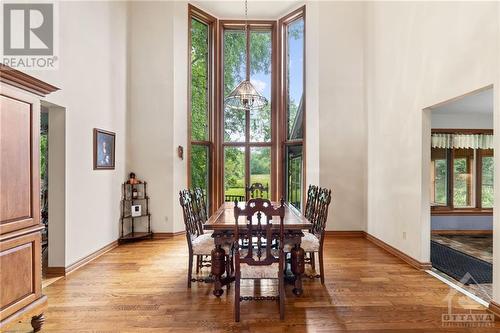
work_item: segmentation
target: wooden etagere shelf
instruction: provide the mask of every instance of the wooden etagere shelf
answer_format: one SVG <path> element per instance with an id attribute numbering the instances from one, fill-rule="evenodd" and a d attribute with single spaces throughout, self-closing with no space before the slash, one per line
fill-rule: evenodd
<path id="1" fill-rule="evenodd" d="M 143 182 L 135 184 L 131 184 L 125 181 L 122 185 L 121 216 L 121 235 L 119 241 L 124 242 L 150 238 L 152 238 L 153 234 L 151 230 L 151 214 L 149 210 L 149 202 L 150 198 L 147 194 L 147 182 Z M 143 221 L 145 218 L 147 222 L 147 232 L 141 232 L 135 231 L 136 228 L 135 224 L 139 221 Z M 132 206 L 141 205 L 141 213 L 136 216 L 132 216 Z M 126 224 L 129 223 L 130 228 L 130 232 L 124 235 Z"/>

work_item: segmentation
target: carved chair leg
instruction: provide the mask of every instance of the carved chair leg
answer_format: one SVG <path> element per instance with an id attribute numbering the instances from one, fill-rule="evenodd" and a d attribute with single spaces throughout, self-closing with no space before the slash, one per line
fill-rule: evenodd
<path id="1" fill-rule="evenodd" d="M 198 255 L 196 257 L 196 273 L 198 276 L 200 269 L 200 257 L 202 256 Z"/>
<path id="2" fill-rule="evenodd" d="M 234 304 L 235 308 L 234 313 L 234 318 L 235 322 L 239 322 L 240 320 L 240 278 L 238 275 L 235 280 L 235 295 Z"/>
<path id="3" fill-rule="evenodd" d="M 189 256 L 188 272 L 188 276 L 187 287 L 190 288 L 191 288 L 192 270 L 193 260 L 193 256 L 191 253 Z"/>
<path id="4" fill-rule="evenodd" d="M 41 330 L 42 327 L 45 320 L 45 317 L 43 313 L 42 314 L 35 316 L 32 317 L 31 321 L 31 325 L 33 329 L 33 332 L 37 332 Z"/>
<path id="5" fill-rule="evenodd" d="M 315 269 L 315 254 L 314 252 L 310 252 L 310 255 L 311 267 L 314 272 Z"/>
<path id="6" fill-rule="evenodd" d="M 229 278 L 231 268 L 230 267 L 231 263 L 230 262 L 230 257 L 228 254 L 226 257 L 226 276 L 228 276 Z M 230 288 L 231 283 L 227 283 L 226 286 L 226 290 L 229 290 Z"/>
<path id="7" fill-rule="evenodd" d="M 279 300 L 280 316 L 280 320 L 284 320 L 285 308 L 285 302 L 284 283 L 284 274 L 283 272 L 279 272 Z"/>
<path id="8" fill-rule="evenodd" d="M 321 247 L 319 251 L 319 256 L 320 272 L 320 276 L 321 284 L 324 284 L 324 273 L 323 256 L 323 250 Z"/>

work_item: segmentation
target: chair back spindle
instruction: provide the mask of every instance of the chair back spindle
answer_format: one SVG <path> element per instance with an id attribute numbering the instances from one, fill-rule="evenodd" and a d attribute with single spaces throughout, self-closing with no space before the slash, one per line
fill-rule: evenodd
<path id="1" fill-rule="evenodd" d="M 203 233 L 202 225 L 200 225 L 200 221 L 199 216 L 196 212 L 195 206 L 193 202 L 193 196 L 190 190 L 183 190 L 179 192 L 179 196 L 180 204 L 182 208 L 186 232 L 186 236 L 188 237 L 188 242 L 190 245 L 193 240 Z"/>
<path id="2" fill-rule="evenodd" d="M 273 234 L 273 217 L 279 217 L 280 228 L 279 229 L 279 236 L 280 251 L 283 251 L 284 235 L 284 220 L 285 208 L 283 198 L 279 207 L 273 207 L 271 202 L 267 199 L 256 198 L 248 201 L 245 208 L 241 208 L 236 200 L 234 209 L 235 219 L 235 247 L 237 251 L 236 260 L 251 265 L 269 265 L 275 262 L 279 262 L 279 257 L 273 256 L 272 251 L 273 238 L 275 238 Z M 241 238 L 249 240 L 250 245 L 253 237 L 257 238 L 256 247 L 252 245 L 248 246 L 248 251 L 244 257 L 240 258 L 239 251 L 239 244 L 238 240 Z M 245 217 L 246 223 L 246 228 L 241 230 L 239 224 L 240 217 Z M 265 250 L 265 256 L 263 256 L 262 250 Z M 263 245 L 262 239 L 265 239 L 265 244 Z"/>
<path id="3" fill-rule="evenodd" d="M 307 194 L 307 199 L 305 208 L 304 213 L 304 217 L 309 220 L 311 220 L 312 219 L 315 212 L 316 208 L 318 193 L 318 187 L 315 185 L 309 185 L 309 186 Z"/>
<path id="4" fill-rule="evenodd" d="M 328 216 L 328 210 L 331 200 L 331 190 L 324 188 L 319 188 L 317 192 L 317 200 L 316 206 L 311 218 L 312 220 L 312 226 L 311 231 L 314 235 L 320 239 L 324 236 L 324 232 Z"/>
<path id="5" fill-rule="evenodd" d="M 265 186 L 261 183 L 257 182 L 246 188 L 248 194 L 250 198 L 264 198 L 264 191 L 266 194 L 266 199 L 269 199 L 269 184 L 265 184 L 267 185 Z"/>

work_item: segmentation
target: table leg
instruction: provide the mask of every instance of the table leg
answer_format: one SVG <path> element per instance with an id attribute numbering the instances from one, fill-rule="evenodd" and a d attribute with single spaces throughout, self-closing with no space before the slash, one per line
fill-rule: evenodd
<path id="1" fill-rule="evenodd" d="M 211 272 L 214 279 L 214 288 L 213 293 L 216 297 L 220 297 L 223 293 L 221 278 L 225 271 L 225 259 L 226 255 L 224 250 L 221 245 L 216 245 L 215 249 L 211 253 Z"/>
<path id="2" fill-rule="evenodd" d="M 291 251 L 291 270 L 295 277 L 295 283 L 293 293 L 298 296 L 303 293 L 302 284 L 302 276 L 305 271 L 305 254 L 304 250 L 300 246 L 300 244 L 295 244 Z"/>

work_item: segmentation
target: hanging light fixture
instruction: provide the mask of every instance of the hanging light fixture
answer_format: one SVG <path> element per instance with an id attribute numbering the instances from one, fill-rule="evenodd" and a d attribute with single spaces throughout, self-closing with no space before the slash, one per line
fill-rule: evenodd
<path id="1" fill-rule="evenodd" d="M 261 109 L 267 106 L 268 102 L 266 98 L 259 93 L 250 81 L 249 75 L 249 71 L 247 69 L 246 74 L 246 79 L 241 82 L 237 86 L 225 99 L 225 106 L 231 109 L 242 110 L 252 110 Z M 247 31 L 248 27 L 247 14 L 248 11 L 247 6 L 247 0 L 245 0 L 245 35 L 248 39 L 248 35 Z"/>

